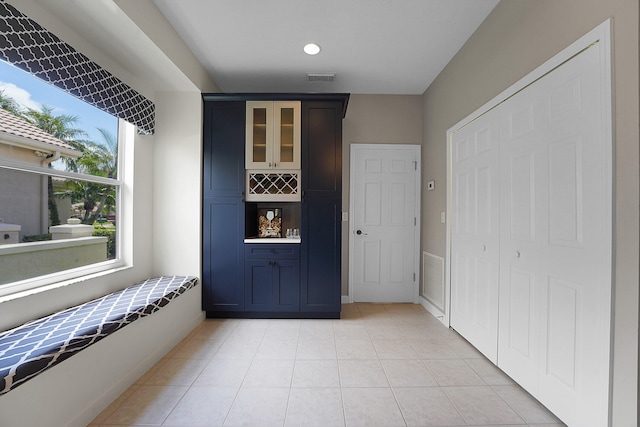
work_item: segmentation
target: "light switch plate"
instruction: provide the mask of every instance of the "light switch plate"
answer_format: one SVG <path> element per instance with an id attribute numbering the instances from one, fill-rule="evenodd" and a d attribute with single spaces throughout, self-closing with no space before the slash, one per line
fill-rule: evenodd
<path id="1" fill-rule="evenodd" d="M 445 212 L 441 212 L 440 219 L 442 224 L 443 222 L 443 225 L 446 221 L 446 216 Z"/>

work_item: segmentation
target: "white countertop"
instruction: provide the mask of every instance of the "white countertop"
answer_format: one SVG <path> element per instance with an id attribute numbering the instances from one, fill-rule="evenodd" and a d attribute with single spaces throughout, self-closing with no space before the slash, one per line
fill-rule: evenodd
<path id="1" fill-rule="evenodd" d="M 301 243 L 301 238 L 245 238 L 243 243 L 274 243 L 272 244 L 281 243 L 290 243 L 297 244 Z"/>

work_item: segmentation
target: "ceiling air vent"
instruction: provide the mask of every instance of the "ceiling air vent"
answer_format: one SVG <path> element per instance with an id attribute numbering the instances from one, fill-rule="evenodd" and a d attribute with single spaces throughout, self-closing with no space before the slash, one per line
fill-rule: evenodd
<path id="1" fill-rule="evenodd" d="M 307 76 L 307 80 L 310 82 L 333 82 L 335 77 L 335 73 L 308 73 Z"/>

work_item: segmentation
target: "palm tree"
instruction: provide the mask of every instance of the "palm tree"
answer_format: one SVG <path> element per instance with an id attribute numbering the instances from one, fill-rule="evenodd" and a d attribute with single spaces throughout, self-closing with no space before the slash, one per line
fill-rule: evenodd
<path id="1" fill-rule="evenodd" d="M 20 115 L 21 109 L 20 111 L 20 106 L 17 101 L 8 95 L 6 95 L 4 90 L 0 90 L 0 108 L 8 111 L 16 115 Z"/>
<path id="2" fill-rule="evenodd" d="M 78 116 L 63 114 L 57 115 L 53 113 L 54 107 L 43 105 L 39 111 L 31 108 L 20 114 L 24 119 L 42 130 L 63 141 L 79 151 L 84 152 L 85 145 L 81 139 L 87 136 L 86 131 L 73 127 L 78 120 Z M 64 157 L 63 160 L 67 169 L 71 171 L 77 171 L 76 159 Z"/>
<path id="3" fill-rule="evenodd" d="M 29 108 L 21 115 L 28 121 L 42 130 L 61 140 L 68 142 L 72 142 L 88 134 L 84 130 L 71 127 L 78 121 L 78 116 L 61 114 L 57 115 L 53 113 L 54 108 L 50 106 L 44 105 L 38 110 Z"/>
<path id="4" fill-rule="evenodd" d="M 101 144 L 91 141 L 82 141 L 84 148 L 84 154 L 77 162 L 77 167 L 79 172 L 97 176 L 115 178 L 117 173 L 117 138 L 105 129 L 97 128 L 104 140 Z M 110 212 L 115 204 L 115 190 L 112 186 L 85 182 L 75 182 L 72 189 L 67 193 L 73 200 L 83 200 L 84 207 L 83 223 L 91 224 L 104 213 Z"/>
<path id="5" fill-rule="evenodd" d="M 87 135 L 85 131 L 72 127 L 74 123 L 78 120 L 77 116 L 61 114 L 57 115 L 53 113 L 54 108 L 46 105 L 43 105 L 40 110 L 29 108 L 19 115 L 28 122 L 77 149 L 83 152 L 83 144 L 78 141 L 79 138 Z M 59 225 L 60 221 L 52 183 L 52 179 L 49 175 L 48 180 L 48 202 L 50 221 L 51 225 Z M 73 170 L 76 168 L 76 160 L 64 157 L 64 161 L 68 169 Z"/>
<path id="6" fill-rule="evenodd" d="M 84 154 L 79 159 L 63 158 L 67 170 L 71 171 L 112 178 L 116 176 L 117 170 L 117 138 L 104 129 L 98 129 L 104 140 L 99 143 L 85 139 L 87 135 L 86 131 L 73 127 L 78 120 L 78 116 L 63 114 L 58 115 L 54 113 L 54 108 L 49 106 L 42 106 L 40 110 L 29 108 L 23 111 L 14 99 L 0 91 L 0 107 L 14 113 L 42 130 L 63 141 Z M 104 211 L 110 212 L 115 204 L 115 190 L 110 186 L 74 180 L 69 182 L 67 190 L 61 193 L 54 194 L 51 177 L 48 177 L 48 201 L 51 226 L 60 224 L 55 196 L 70 197 L 75 203 L 82 202 L 84 213 L 81 221 L 86 224 L 92 224 Z"/>

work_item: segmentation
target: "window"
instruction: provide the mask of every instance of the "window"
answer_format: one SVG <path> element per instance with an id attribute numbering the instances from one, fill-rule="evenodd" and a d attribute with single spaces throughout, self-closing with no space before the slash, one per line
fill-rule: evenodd
<path id="1" fill-rule="evenodd" d="M 121 149 L 124 142 L 118 131 L 118 119 L 0 60 L 0 272 L 0 296 L 7 294 L 120 265 L 119 236 L 119 214 L 121 207 L 122 180 L 118 171 L 122 161 Z M 121 126 L 132 126 L 123 122 Z"/>

